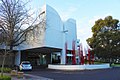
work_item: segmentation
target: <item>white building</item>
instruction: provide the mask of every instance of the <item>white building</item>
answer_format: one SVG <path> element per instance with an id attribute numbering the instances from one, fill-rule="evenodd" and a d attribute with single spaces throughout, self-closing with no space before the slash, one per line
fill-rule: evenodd
<path id="1" fill-rule="evenodd" d="M 67 49 L 70 55 L 73 49 L 73 41 L 75 41 L 75 50 L 77 49 L 76 44 L 77 40 L 76 29 L 76 22 L 73 18 L 72 20 L 71 18 L 64 22 L 61 19 L 59 15 L 56 10 L 51 7 L 48 5 L 44 5 L 40 14 L 40 23 L 41 21 L 43 22 L 38 24 L 33 27 L 30 28 L 32 29 L 28 32 L 27 37 L 27 41 L 22 44 L 16 48 L 18 51 L 19 52 L 15 54 L 15 64 L 18 65 L 21 61 L 28 60 L 34 65 L 50 64 L 55 63 L 66 64 L 66 54 L 65 43 L 67 43 Z M 44 21 L 41 20 L 45 19 L 44 20 Z"/>

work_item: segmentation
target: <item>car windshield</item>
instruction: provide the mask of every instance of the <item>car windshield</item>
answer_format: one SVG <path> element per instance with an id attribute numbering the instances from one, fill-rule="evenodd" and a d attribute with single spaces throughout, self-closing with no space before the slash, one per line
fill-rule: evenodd
<path id="1" fill-rule="evenodd" d="M 28 61 L 24 61 L 23 60 L 22 65 L 30 65 L 30 62 Z"/>
<path id="2" fill-rule="evenodd" d="M 21 64 L 27 65 L 31 64 L 29 63 L 23 63 Z"/>

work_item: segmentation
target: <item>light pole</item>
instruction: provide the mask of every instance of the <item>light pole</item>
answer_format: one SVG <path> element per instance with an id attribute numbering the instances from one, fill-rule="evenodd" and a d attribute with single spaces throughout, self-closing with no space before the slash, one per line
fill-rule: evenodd
<path id="1" fill-rule="evenodd" d="M 111 57 L 112 53 L 112 44 L 111 46 L 112 40 L 109 40 L 109 46 L 110 46 L 109 50 L 110 48 L 109 53 L 109 57 L 110 67 L 112 63 Z"/>

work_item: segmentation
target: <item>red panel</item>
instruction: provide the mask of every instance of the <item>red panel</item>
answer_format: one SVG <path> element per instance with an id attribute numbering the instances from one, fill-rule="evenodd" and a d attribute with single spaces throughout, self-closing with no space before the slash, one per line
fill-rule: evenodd
<path id="1" fill-rule="evenodd" d="M 80 46 L 80 54 L 79 52 L 80 56 L 80 64 L 83 65 L 84 63 L 84 59 L 83 52 L 82 48 L 83 50 L 82 45 L 81 43 Z"/>
<path id="2" fill-rule="evenodd" d="M 72 44 L 72 56 L 73 54 L 72 59 L 72 64 L 76 65 L 74 64 L 76 64 L 76 60 L 75 49 L 75 41 L 73 41 Z"/>
<path id="3" fill-rule="evenodd" d="M 66 60 L 66 65 L 68 63 L 68 59 L 67 52 L 68 54 L 67 45 L 67 41 L 65 44 L 65 48 Z"/>
<path id="4" fill-rule="evenodd" d="M 92 51 L 92 64 L 94 64 L 94 53 Z"/>
<path id="5" fill-rule="evenodd" d="M 91 63 L 91 59 L 90 58 L 91 54 L 90 53 L 90 49 L 88 49 L 88 61 L 90 65 Z"/>

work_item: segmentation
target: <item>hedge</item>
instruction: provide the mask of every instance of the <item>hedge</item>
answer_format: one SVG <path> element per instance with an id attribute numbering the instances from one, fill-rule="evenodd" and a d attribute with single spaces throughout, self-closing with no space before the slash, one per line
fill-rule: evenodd
<path id="1" fill-rule="evenodd" d="M 11 80 L 11 77 L 9 76 L 3 75 L 5 76 L 0 76 L 0 80 Z"/>
<path id="2" fill-rule="evenodd" d="M 3 68 L 3 72 L 6 73 L 12 72 L 10 71 L 13 69 L 10 68 Z M 0 71 L 1 73 L 1 69 L 0 67 Z"/>

